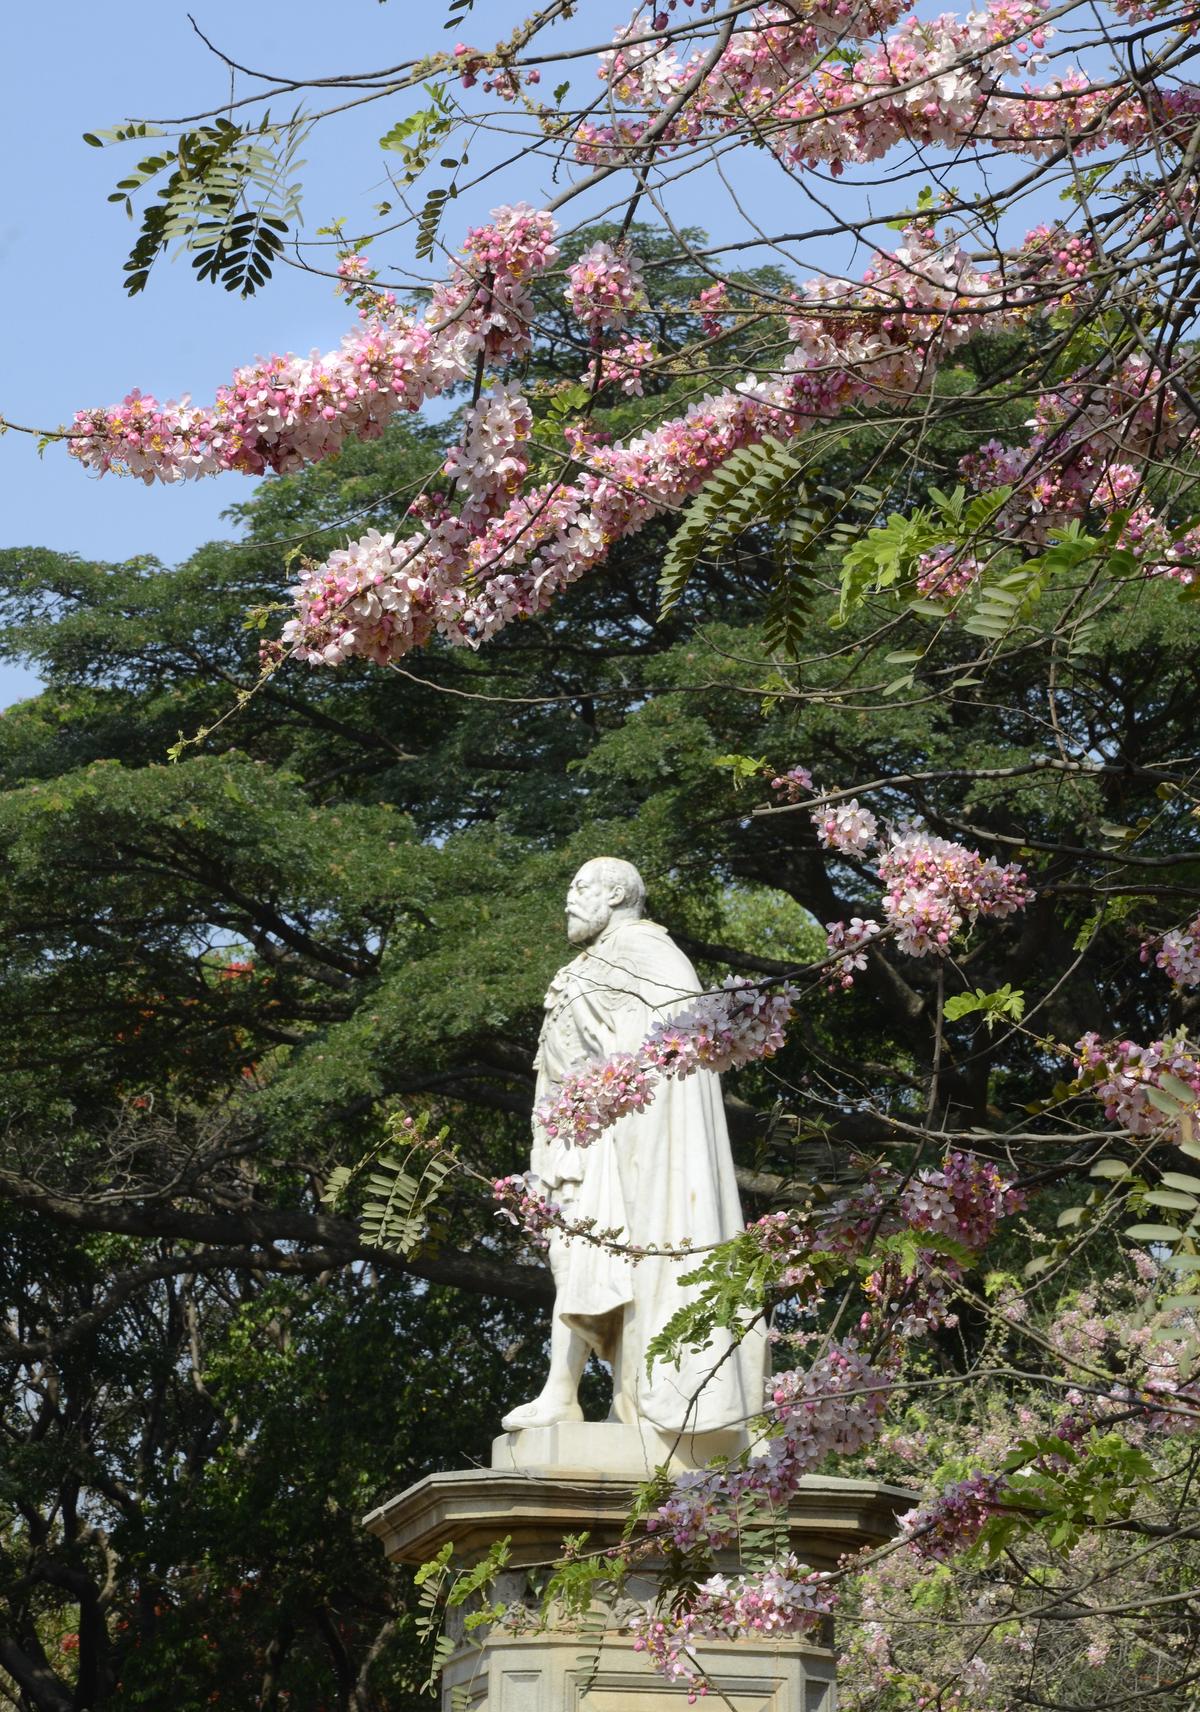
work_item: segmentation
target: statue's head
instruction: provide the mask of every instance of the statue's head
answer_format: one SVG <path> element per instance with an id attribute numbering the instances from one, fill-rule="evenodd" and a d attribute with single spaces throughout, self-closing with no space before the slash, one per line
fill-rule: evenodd
<path id="1" fill-rule="evenodd" d="M 591 944 L 613 921 L 640 919 L 645 911 L 646 888 L 638 871 L 632 864 L 621 859 L 602 857 L 587 862 L 577 872 L 568 891 L 566 906 L 568 938 L 573 945 Z"/>

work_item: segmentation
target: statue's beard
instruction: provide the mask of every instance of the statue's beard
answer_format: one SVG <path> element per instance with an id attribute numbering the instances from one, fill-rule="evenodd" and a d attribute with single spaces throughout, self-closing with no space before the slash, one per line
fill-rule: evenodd
<path id="1" fill-rule="evenodd" d="M 606 927 L 611 916 L 611 911 L 603 908 L 589 912 L 573 908 L 568 912 L 567 923 L 567 939 L 573 945 L 585 945 L 592 942 Z"/>

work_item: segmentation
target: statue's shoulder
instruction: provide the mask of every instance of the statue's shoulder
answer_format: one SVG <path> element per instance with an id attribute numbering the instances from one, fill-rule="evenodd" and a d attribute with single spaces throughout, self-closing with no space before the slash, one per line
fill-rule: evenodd
<path id="1" fill-rule="evenodd" d="M 648 979 L 660 984 L 665 983 L 683 993 L 694 991 L 697 979 L 689 959 L 661 924 L 645 919 L 622 924 L 613 937 L 623 964 Z"/>
<path id="2" fill-rule="evenodd" d="M 582 972 L 586 959 L 585 953 L 580 953 L 559 968 L 551 979 L 545 1001 L 548 1008 L 562 998 L 571 985 L 573 977 Z"/>

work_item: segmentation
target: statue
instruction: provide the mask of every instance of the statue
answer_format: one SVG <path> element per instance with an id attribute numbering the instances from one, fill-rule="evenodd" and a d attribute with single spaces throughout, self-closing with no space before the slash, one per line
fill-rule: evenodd
<path id="1" fill-rule="evenodd" d="M 758 1326 L 735 1348 L 725 1332 L 705 1351 L 685 1352 L 679 1367 L 658 1360 L 647 1374 L 646 1347 L 688 1296 L 678 1279 L 696 1266 L 696 1259 L 652 1256 L 633 1264 L 624 1254 L 552 1232 L 548 1256 L 555 1284 L 549 1374 L 540 1396 L 509 1413 L 501 1423 L 507 1432 L 583 1419 L 577 1391 L 590 1352 L 612 1365 L 612 1421 L 649 1423 L 665 1433 L 705 1433 L 742 1425 L 763 1406 L 766 1337 Z M 625 1116 L 586 1149 L 547 1136 L 535 1116 L 531 1167 L 541 1190 L 573 1220 L 595 1219 L 597 1229 L 621 1229 L 625 1243 L 656 1246 L 689 1238 L 697 1248 L 731 1238 L 743 1226 L 718 1076 L 703 1070 L 684 1080 L 663 1080 L 648 1108 Z M 602 858 L 585 863 L 572 882 L 566 903 L 567 937 L 581 951 L 551 981 L 535 1064 L 539 1106 L 583 1061 L 637 1048 L 655 1023 L 684 1008 L 701 990 L 694 969 L 663 928 L 645 918 L 645 886 L 635 867 L 622 860 Z"/>

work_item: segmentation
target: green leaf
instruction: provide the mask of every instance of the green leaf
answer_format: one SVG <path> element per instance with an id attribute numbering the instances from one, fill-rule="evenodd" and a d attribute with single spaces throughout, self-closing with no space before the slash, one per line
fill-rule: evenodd
<path id="1" fill-rule="evenodd" d="M 1181 1111 L 1195 1104 L 1197 1098 L 1192 1090 L 1188 1088 L 1188 1097 L 1185 1101 L 1174 1090 L 1156 1086 L 1146 1086 L 1146 1098 L 1156 1109 L 1170 1117 L 1177 1117 Z"/>
<path id="2" fill-rule="evenodd" d="M 1129 1227 L 1123 1234 L 1129 1240 L 1140 1242 L 1166 1242 L 1173 1243 L 1182 1239 L 1184 1233 L 1179 1229 L 1160 1224 L 1145 1223 Z"/>
<path id="3" fill-rule="evenodd" d="M 1191 1084 L 1172 1072 L 1164 1070 L 1159 1073 L 1159 1083 L 1162 1088 L 1175 1095 L 1180 1104 L 1186 1107 L 1200 1103 L 1200 1096 Z"/>
<path id="4" fill-rule="evenodd" d="M 1191 1212 L 1196 1210 L 1200 1204 L 1194 1195 L 1172 1189 L 1155 1189 L 1146 1192 L 1143 1197 L 1146 1204 L 1157 1207 Z"/>
<path id="5" fill-rule="evenodd" d="M 754 757 L 736 753 L 713 756 L 712 765 L 718 768 L 732 771 L 739 785 L 770 772 L 769 764 L 764 757 Z"/>
<path id="6" fill-rule="evenodd" d="M 945 1001 L 944 1014 L 947 1020 L 954 1021 L 971 1014 L 982 1013 L 989 1030 L 1003 1017 L 1007 1016 L 1018 1022 L 1024 1014 L 1025 1004 L 1023 991 L 1013 989 L 1008 982 L 1002 987 L 990 993 L 978 988 L 974 993 L 956 994 Z"/>

